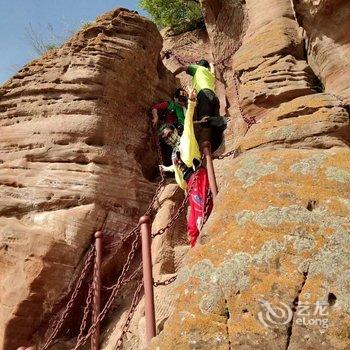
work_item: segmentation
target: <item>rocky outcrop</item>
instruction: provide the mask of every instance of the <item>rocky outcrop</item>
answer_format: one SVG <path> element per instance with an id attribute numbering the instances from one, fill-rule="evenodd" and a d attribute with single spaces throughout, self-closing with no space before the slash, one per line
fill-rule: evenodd
<path id="1" fill-rule="evenodd" d="M 336 148 L 327 151 L 311 150 L 264 149 L 245 153 L 234 162 L 227 163 L 225 170 L 233 175 L 222 180 L 214 211 L 202 234 L 202 244 L 191 252 L 186 267 L 181 270 L 178 280 L 176 311 L 155 343 L 162 349 L 231 349 L 301 349 L 318 348 L 348 349 L 349 344 L 348 331 L 350 319 L 348 306 L 349 296 L 349 200 L 347 196 L 350 177 L 349 161 L 350 153 L 348 149 Z M 300 325 L 299 309 L 290 320 L 287 311 L 267 327 L 258 319 L 260 313 L 268 325 L 267 311 L 260 307 L 262 302 L 268 302 L 278 308 L 283 303 L 293 310 L 295 302 L 308 306 L 306 319 L 310 321 Z M 327 303 L 334 297 L 337 302 L 324 310 L 325 314 L 316 312 L 316 301 Z M 324 320 L 326 329 L 312 323 L 315 318 Z"/>
<path id="2" fill-rule="evenodd" d="M 180 272 L 177 282 L 175 311 L 165 325 L 164 330 L 152 343 L 151 349 L 346 349 L 350 347 L 349 271 L 350 245 L 349 197 L 350 183 L 349 116 L 344 97 L 347 87 L 337 70 L 327 78 L 316 59 L 305 54 L 303 32 L 298 23 L 291 2 L 286 0 L 240 1 L 203 1 L 213 50 L 219 58 L 228 49 L 215 46 L 215 40 L 225 40 L 229 32 L 239 46 L 227 63 L 230 67 L 223 71 L 229 104 L 236 105 L 229 92 L 233 72 L 237 74 L 239 81 L 239 101 L 244 115 L 257 117 L 258 122 L 246 132 L 233 129 L 234 145 L 243 151 L 236 159 L 226 159 L 215 163 L 219 179 L 219 194 L 215 202 L 213 213 L 201 233 L 201 244 L 190 251 L 186 265 Z M 326 1 L 302 1 L 298 11 L 318 8 L 318 15 L 325 10 L 344 15 L 339 21 L 345 21 L 338 31 L 346 30 L 345 18 L 350 6 L 341 1 L 344 10 Z M 240 12 L 240 17 L 231 16 L 231 28 L 220 28 L 219 21 L 230 11 Z M 318 60 L 338 63 L 324 49 L 321 57 L 318 51 Z M 242 39 L 236 34 L 234 27 L 247 28 Z M 333 91 L 326 79 L 331 79 L 338 90 Z M 320 23 L 326 19 L 315 16 L 312 23 Z M 242 116 L 230 114 L 233 123 Z M 321 42 L 329 42 L 325 33 Z M 310 21 L 310 30 L 317 31 Z"/>
<path id="3" fill-rule="evenodd" d="M 310 0 L 303 0 L 299 1 L 294 1 L 296 15 L 299 23 L 305 31 L 305 48 L 308 58 L 308 63 L 315 73 L 322 81 L 325 91 L 334 94 L 339 98 L 343 99 L 345 103 L 349 105 L 350 101 L 350 88 L 349 84 L 350 74 L 350 60 L 349 56 L 350 50 L 350 39 L 348 34 L 350 22 L 350 9 L 346 0 L 329 1 L 329 0 L 314 1 Z"/>
<path id="4" fill-rule="evenodd" d="M 92 235 L 102 224 L 108 215 L 105 227 L 116 239 L 122 237 L 144 211 L 154 193 L 155 185 L 151 182 L 157 159 L 150 135 L 147 110 L 152 103 L 168 97 L 174 88 L 174 80 L 159 59 L 162 39 L 154 24 L 147 20 L 126 10 L 118 9 L 99 18 L 87 28 L 80 31 L 59 49 L 47 52 L 44 57 L 27 65 L 3 86 L 0 93 L 0 188 L 1 194 L 0 209 L 1 221 L 0 242 L 0 347 L 9 350 L 31 343 L 33 335 L 40 325 L 67 287 L 83 253 L 90 244 Z M 78 322 L 71 329 L 73 337 Z"/>

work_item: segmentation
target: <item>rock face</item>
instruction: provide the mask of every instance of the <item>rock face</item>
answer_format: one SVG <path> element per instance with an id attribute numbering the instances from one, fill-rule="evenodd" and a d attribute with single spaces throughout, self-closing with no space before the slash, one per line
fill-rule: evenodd
<path id="1" fill-rule="evenodd" d="M 299 1 L 295 10 L 288 0 L 203 1 L 214 57 L 220 58 L 233 51 L 223 75 L 229 104 L 236 105 L 229 90 L 234 71 L 239 79 L 239 101 L 244 115 L 257 117 L 258 123 L 252 126 L 247 133 L 233 128 L 234 145 L 241 148 L 242 153 L 238 158 L 215 161 L 219 180 L 219 192 L 212 215 L 202 231 L 200 245 L 190 251 L 185 267 L 181 269 L 177 282 L 175 312 L 165 324 L 164 330 L 152 343 L 151 349 L 330 349 L 350 349 L 350 308 L 350 259 L 350 182 L 349 117 L 346 97 L 349 85 L 345 83 L 347 54 L 346 35 L 350 5 L 344 1 Z M 233 43 L 217 47 L 217 43 L 229 41 L 229 36 L 240 45 L 237 51 Z M 241 16 L 231 15 L 229 25 L 223 24 L 230 10 Z M 337 28 L 331 25 L 327 13 L 336 18 Z M 309 43 L 308 55 L 304 49 L 305 32 Z M 239 37 L 235 28 L 245 28 L 243 37 Z M 229 114 L 235 124 L 241 115 Z M 294 13 L 305 27 L 304 36 Z"/>
<path id="2" fill-rule="evenodd" d="M 159 60 L 162 38 L 153 23 L 126 10 L 119 9 L 101 17 L 93 24 L 73 36 L 71 40 L 57 50 L 48 52 L 44 57 L 27 65 L 0 89 L 0 189 L 1 193 L 0 208 L 0 348 L 10 350 L 29 343 L 34 333 L 68 285 L 83 253 L 90 244 L 92 235 L 100 227 L 108 214 L 105 226 L 116 237 L 122 237 L 130 226 L 134 224 L 143 213 L 155 189 L 152 179 L 157 160 L 149 130 L 148 111 L 150 105 L 160 99 L 167 98 L 174 89 L 174 79 Z"/>
<path id="3" fill-rule="evenodd" d="M 163 30 L 162 33 L 164 39 L 163 48 L 163 53 L 168 52 L 167 56 L 164 60 L 165 65 L 170 71 L 174 71 L 179 65 L 186 65 L 194 63 L 203 58 L 212 61 L 212 56 L 209 38 L 206 29 L 202 28 L 203 29 L 198 29 L 178 35 L 173 35 L 167 30 Z M 181 73 L 179 77 L 181 84 L 184 88 L 191 85 L 191 77 L 185 73 Z"/>
<path id="4" fill-rule="evenodd" d="M 176 311 L 168 322 L 152 348 L 171 349 L 236 349 L 347 349 L 349 345 L 348 329 L 350 320 L 349 311 L 349 200 L 348 196 L 350 175 L 349 163 L 350 153 L 348 149 L 335 148 L 327 151 L 311 150 L 264 149 L 245 153 L 235 161 L 227 164 L 225 169 L 234 175 L 222 181 L 214 212 L 202 234 L 202 245 L 191 251 L 188 262 L 178 278 Z M 283 303 L 292 309 L 295 302 L 308 306 L 305 325 L 298 324 L 300 309 L 290 320 L 287 313 L 269 324 L 266 310 L 261 308 L 261 302 L 269 302 L 275 309 Z M 316 311 L 316 301 L 328 303 L 334 296 L 336 303 L 324 309 L 326 315 Z M 325 329 L 312 323 L 315 317 L 327 323 Z M 270 327 L 266 327 L 258 318 L 259 312 Z"/>
<path id="5" fill-rule="evenodd" d="M 350 51 L 350 39 L 348 34 L 350 25 L 350 9 L 347 0 L 341 0 L 334 1 L 324 0 L 318 1 L 306 0 L 294 1 L 298 20 L 305 30 L 306 38 L 306 48 L 309 65 L 320 78 L 326 90 L 334 94 L 349 104 L 350 100 L 350 88 L 349 84 L 350 72 L 350 59 L 349 55 Z"/>

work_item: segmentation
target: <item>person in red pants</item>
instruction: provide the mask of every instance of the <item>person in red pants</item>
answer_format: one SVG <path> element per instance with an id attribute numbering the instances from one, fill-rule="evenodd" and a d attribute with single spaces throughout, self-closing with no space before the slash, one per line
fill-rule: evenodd
<path id="1" fill-rule="evenodd" d="M 198 144 L 194 134 L 193 121 L 193 114 L 196 103 L 196 91 L 192 90 L 189 95 L 189 102 L 184 125 L 184 131 L 181 138 L 170 125 L 163 128 L 161 132 L 161 137 L 165 139 L 167 143 L 172 145 L 172 165 L 167 167 L 160 164 L 162 171 L 168 171 L 175 172 L 175 178 L 180 187 L 188 192 L 189 197 L 190 213 L 188 224 L 188 234 L 191 247 L 195 245 L 201 228 L 206 218 L 205 216 L 210 214 L 212 206 L 211 200 L 208 196 L 209 190 L 209 183 L 206 169 L 201 166 L 201 157 Z"/>
<path id="2" fill-rule="evenodd" d="M 190 178 L 188 183 L 188 187 L 190 191 L 189 196 L 190 214 L 188 220 L 188 230 L 189 240 L 191 247 L 194 247 L 195 245 L 201 229 L 211 212 L 213 204 L 211 199 L 209 195 L 209 182 L 206 168 L 200 167 L 197 172 L 192 174 Z"/>

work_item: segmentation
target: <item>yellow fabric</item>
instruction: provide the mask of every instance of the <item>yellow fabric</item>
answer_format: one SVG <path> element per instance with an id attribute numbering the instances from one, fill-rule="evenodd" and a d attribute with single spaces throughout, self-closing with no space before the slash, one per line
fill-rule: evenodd
<path id="1" fill-rule="evenodd" d="M 179 186 L 184 190 L 186 190 L 187 186 L 187 184 L 183 177 L 183 174 L 181 170 L 176 166 L 174 166 L 175 178 L 176 181 Z"/>
<path id="2" fill-rule="evenodd" d="M 215 77 L 214 75 L 208 68 L 197 65 L 189 65 L 187 70 L 188 74 L 189 74 L 193 76 L 192 81 L 192 87 L 197 90 L 198 94 L 201 90 L 205 89 L 209 89 L 213 91 L 215 90 Z"/>
<path id="3" fill-rule="evenodd" d="M 197 103 L 189 100 L 184 125 L 184 130 L 180 140 L 179 150 L 181 159 L 185 163 L 187 167 L 192 167 L 194 158 L 200 161 L 201 157 L 199 148 L 198 143 L 195 136 L 193 122 L 193 115 L 196 104 Z M 174 168 L 176 181 L 182 189 L 186 189 L 187 185 L 185 180 L 183 178 L 183 173 L 175 164 Z"/>
<path id="4" fill-rule="evenodd" d="M 188 107 L 185 118 L 184 126 L 184 130 L 182 135 L 180 139 L 180 144 L 179 148 L 182 161 L 189 167 L 193 166 L 193 159 L 195 158 L 199 160 L 201 159 L 201 156 L 198 144 L 195 135 L 193 121 L 194 110 L 197 103 L 189 100 Z"/>

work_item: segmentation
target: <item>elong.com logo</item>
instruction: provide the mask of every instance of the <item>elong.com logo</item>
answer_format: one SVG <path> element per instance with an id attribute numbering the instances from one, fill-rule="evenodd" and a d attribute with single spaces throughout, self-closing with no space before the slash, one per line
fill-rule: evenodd
<path id="1" fill-rule="evenodd" d="M 260 305 L 262 310 L 258 313 L 258 319 L 266 328 L 276 328 L 282 325 L 287 325 L 294 321 L 296 325 L 305 326 L 318 327 L 323 334 L 330 324 L 328 317 L 329 313 L 328 309 L 329 305 L 327 302 L 319 301 L 313 304 L 306 301 L 302 302 L 299 301 L 295 308 L 294 312 L 290 306 L 283 302 L 272 304 L 268 301 L 264 300 L 260 300 Z"/>

